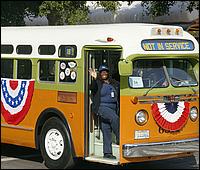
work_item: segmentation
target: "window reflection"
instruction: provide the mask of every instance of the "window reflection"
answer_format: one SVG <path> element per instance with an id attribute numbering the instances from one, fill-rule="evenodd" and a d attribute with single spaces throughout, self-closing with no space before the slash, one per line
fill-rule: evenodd
<path id="1" fill-rule="evenodd" d="M 193 67 L 191 63 L 187 60 L 166 60 L 165 63 L 169 75 L 170 81 L 173 86 L 196 86 L 197 84 L 197 83 L 193 69 Z"/>
<path id="2" fill-rule="evenodd" d="M 134 83 L 138 83 L 135 81 L 140 80 L 137 78 L 142 78 L 142 82 L 137 82 L 144 85 L 139 86 L 145 88 L 149 88 L 153 86 L 156 87 L 167 87 L 168 85 L 168 84 L 165 73 L 163 67 L 163 62 L 160 60 L 138 60 L 134 62 L 133 67 L 133 71 L 132 80 L 136 82 Z"/>
<path id="3" fill-rule="evenodd" d="M 133 88 L 157 88 L 168 87 L 169 83 L 175 87 L 194 86 L 198 85 L 194 72 L 194 67 L 190 62 L 189 60 L 185 59 L 170 59 L 160 60 L 154 59 L 156 60 L 139 60 L 133 61 L 133 72 L 132 76 L 129 76 L 129 86 Z"/>

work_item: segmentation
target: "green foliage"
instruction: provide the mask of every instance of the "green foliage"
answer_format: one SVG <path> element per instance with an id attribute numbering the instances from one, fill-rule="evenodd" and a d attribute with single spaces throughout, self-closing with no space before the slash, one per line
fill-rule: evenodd
<path id="1" fill-rule="evenodd" d="M 167 14 L 168 16 L 169 14 L 169 12 L 170 8 L 180 1 L 142 1 L 142 6 L 147 10 L 143 10 L 147 13 L 145 14 L 152 16 L 150 17 L 162 16 Z M 187 9 L 190 13 L 191 12 L 195 9 L 199 10 L 199 1 L 181 1 L 183 6 L 185 3 L 187 7 Z"/>
<path id="2" fill-rule="evenodd" d="M 87 1 L 40 1 L 42 0 L 36 1 L 28 1 L 30 0 L 22 1 L 16 1 L 1 1 L 1 26 L 8 26 L 25 25 L 24 20 L 24 16 L 37 16 L 38 14 L 41 16 L 46 16 L 49 22 L 49 25 L 78 24 L 83 24 L 88 23 L 88 18 L 89 8 L 86 4 Z M 180 1 L 142 1 L 142 4 L 147 14 L 153 17 L 160 16 L 168 14 L 171 7 Z M 121 7 L 120 1 L 93 1 L 95 7 L 103 7 L 105 12 L 110 11 L 114 13 Z M 184 2 L 187 6 L 187 10 L 191 12 L 195 9 L 199 10 L 199 1 L 181 1 L 184 5 Z M 135 1 L 127 1 L 129 6 Z"/>
<path id="3" fill-rule="evenodd" d="M 88 20 L 88 14 L 89 10 L 87 6 L 86 5 L 86 1 L 43 1 L 43 2 L 39 8 L 39 15 L 42 16 L 46 16 L 49 22 L 49 25 L 54 25 L 73 24 L 79 24 L 86 23 Z"/>
<path id="4" fill-rule="evenodd" d="M 146 14 L 147 13 L 149 15 L 153 16 L 153 17 L 157 16 L 161 16 L 167 14 L 169 15 L 169 11 L 170 7 L 174 5 L 177 2 L 175 1 L 144 1 L 143 3 L 142 1 L 142 6 L 146 8 L 147 10 Z"/>
<path id="5" fill-rule="evenodd" d="M 110 11 L 114 13 L 115 12 L 119 9 L 120 9 L 121 5 L 122 4 L 118 1 L 96 1 L 96 7 L 100 7 L 99 6 L 103 7 L 105 12 L 106 12 Z"/>
<path id="6" fill-rule="evenodd" d="M 85 5 L 87 1 L 44 1 L 40 7 L 39 8 L 39 15 L 41 16 L 45 16 L 48 18 L 49 24 L 50 25 L 58 25 L 69 24 L 67 25 L 74 24 L 83 24 L 88 23 L 89 20 L 88 19 L 89 7 Z M 95 3 L 95 7 L 99 7 L 100 6 L 104 8 L 105 12 L 110 11 L 115 12 L 118 8 L 119 10 L 120 5 L 119 1 L 96 1 Z"/>
<path id="7" fill-rule="evenodd" d="M 193 9 L 199 10 L 199 1 L 190 1 L 187 3 L 189 3 L 187 7 L 187 10 L 191 12 L 193 11 Z"/>
<path id="8" fill-rule="evenodd" d="M 1 26 L 16 26 L 25 25 L 24 21 L 24 17 L 27 16 L 33 16 L 37 15 L 38 11 L 38 7 L 41 3 L 41 1 L 1 1 Z"/>

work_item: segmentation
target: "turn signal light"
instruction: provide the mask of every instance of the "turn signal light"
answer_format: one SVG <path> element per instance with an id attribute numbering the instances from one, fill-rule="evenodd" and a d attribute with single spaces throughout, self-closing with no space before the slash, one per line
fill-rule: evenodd
<path id="1" fill-rule="evenodd" d="M 138 98 L 139 97 L 135 96 L 131 99 L 131 101 L 133 104 L 137 104 L 138 102 Z"/>

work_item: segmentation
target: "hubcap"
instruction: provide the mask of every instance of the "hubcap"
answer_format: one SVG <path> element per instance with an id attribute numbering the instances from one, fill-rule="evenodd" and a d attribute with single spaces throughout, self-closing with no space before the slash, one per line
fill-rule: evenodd
<path id="1" fill-rule="evenodd" d="M 55 160 L 59 159 L 62 155 L 64 150 L 64 142 L 62 134 L 56 129 L 50 129 L 47 133 L 45 137 L 45 148 L 48 155 L 51 159 Z"/>

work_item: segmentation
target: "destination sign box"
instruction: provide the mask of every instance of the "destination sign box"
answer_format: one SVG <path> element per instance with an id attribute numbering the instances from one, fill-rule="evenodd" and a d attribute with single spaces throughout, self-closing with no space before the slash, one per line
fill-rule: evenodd
<path id="1" fill-rule="evenodd" d="M 142 48 L 146 51 L 190 51 L 194 50 L 194 45 L 192 41 L 188 40 L 172 39 L 146 39 L 148 40 L 143 40 L 141 43 Z"/>

